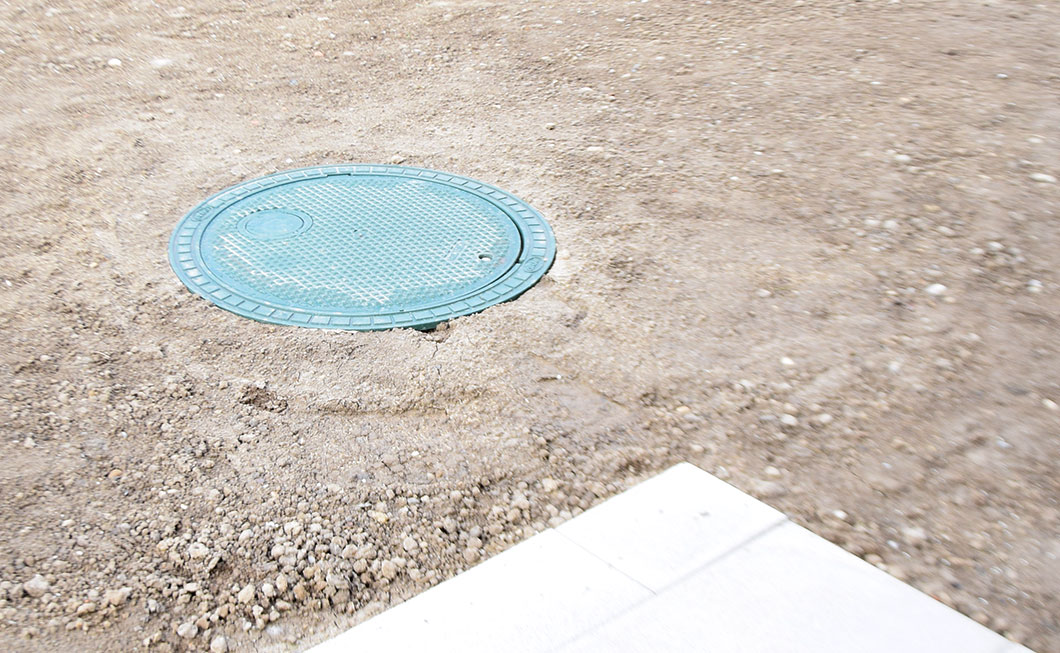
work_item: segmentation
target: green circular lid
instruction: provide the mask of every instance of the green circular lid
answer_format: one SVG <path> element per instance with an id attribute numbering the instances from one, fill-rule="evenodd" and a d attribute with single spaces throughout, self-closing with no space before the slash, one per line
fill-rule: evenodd
<path id="1" fill-rule="evenodd" d="M 175 226 L 168 253 L 173 270 L 188 288 L 226 310 L 264 322 L 324 328 L 374 330 L 402 327 L 430 328 L 441 322 L 517 297 L 541 278 L 554 260 L 556 244 L 551 229 L 540 214 L 523 201 L 495 187 L 460 176 L 425 169 L 383 165 L 332 165 L 289 171 L 241 183 L 216 194 L 193 209 Z"/>

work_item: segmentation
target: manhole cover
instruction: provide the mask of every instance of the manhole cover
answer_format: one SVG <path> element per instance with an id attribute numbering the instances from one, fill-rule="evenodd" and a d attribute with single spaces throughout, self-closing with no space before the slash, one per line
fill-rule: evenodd
<path id="1" fill-rule="evenodd" d="M 470 314 L 517 296 L 539 280 L 555 258 L 555 242 L 551 229 L 539 213 L 513 195 L 471 179 L 435 171 L 400 166 L 338 165 L 295 170 L 245 182 L 220 192 L 193 209 L 176 225 L 168 251 L 173 270 L 188 288 L 226 310 L 264 322 L 326 328 L 372 330 L 406 327 L 428 328 L 454 317 Z"/>

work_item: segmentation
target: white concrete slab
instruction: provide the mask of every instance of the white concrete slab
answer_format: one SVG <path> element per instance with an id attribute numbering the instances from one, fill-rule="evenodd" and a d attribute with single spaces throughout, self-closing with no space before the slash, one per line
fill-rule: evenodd
<path id="1" fill-rule="evenodd" d="M 715 653 L 908 653 L 1031 653 L 787 520 L 781 514 L 693 466 L 681 464 L 551 531 L 547 531 L 313 649 L 313 653 L 354 653 L 382 651 L 545 653 L 683 653 L 694 650 Z"/>
<path id="2" fill-rule="evenodd" d="M 611 499 L 558 527 L 559 532 L 654 591 L 659 591 L 785 519 L 783 514 L 690 464 L 682 463 L 643 483 Z"/>
<path id="3" fill-rule="evenodd" d="M 553 531 L 546 531 L 311 650 L 315 653 L 356 653 L 382 651 L 481 652 L 537 652 L 549 650 L 651 596 L 651 592 Z"/>
<path id="4" fill-rule="evenodd" d="M 562 649 L 563 653 L 609 653 L 710 651 L 720 653 L 896 653 L 1004 653 L 1011 645 L 1007 640 L 806 530 L 789 522 L 772 530 L 614 620 L 588 632 Z"/>

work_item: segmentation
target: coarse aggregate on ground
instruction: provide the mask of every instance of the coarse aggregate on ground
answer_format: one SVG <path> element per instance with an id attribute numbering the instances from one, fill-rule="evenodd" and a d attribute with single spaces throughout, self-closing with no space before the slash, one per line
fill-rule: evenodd
<path id="1" fill-rule="evenodd" d="M 301 649 L 449 577 L 679 461 L 688 460 L 789 514 L 795 521 L 1008 637 L 1042 652 L 1060 650 L 1060 304 L 1056 262 L 1060 241 L 1060 4 L 1019 0 L 409 1 L 31 1 L 0 3 L 0 650 L 284 651 Z M 269 326 L 226 313 L 185 290 L 167 264 L 167 238 L 184 211 L 225 186 L 279 170 L 340 162 L 404 163 L 470 176 L 509 190 L 541 210 L 555 230 L 560 252 L 550 273 L 523 297 L 431 331 L 341 332 Z"/>

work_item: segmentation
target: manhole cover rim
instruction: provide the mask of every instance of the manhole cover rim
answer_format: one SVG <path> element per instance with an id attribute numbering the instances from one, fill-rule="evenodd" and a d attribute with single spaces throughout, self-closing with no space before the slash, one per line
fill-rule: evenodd
<path id="1" fill-rule="evenodd" d="M 371 331 L 405 327 L 430 328 L 441 322 L 480 311 L 493 305 L 514 299 L 531 287 L 548 271 L 554 261 L 557 246 L 552 230 L 541 214 L 523 200 L 495 186 L 463 176 L 425 168 L 380 164 L 337 164 L 294 169 L 244 181 L 217 192 L 198 204 L 177 223 L 169 242 L 169 261 L 172 269 L 185 286 L 201 297 L 227 311 L 265 323 L 334 329 Z M 485 285 L 435 303 L 417 307 L 369 312 L 333 312 L 278 305 L 260 299 L 243 296 L 225 286 L 209 272 L 195 244 L 212 220 L 233 204 L 261 192 L 286 184 L 338 175 L 373 175 L 406 178 L 443 184 L 474 195 L 491 203 L 513 223 L 521 240 L 518 255 L 502 273 Z"/>

